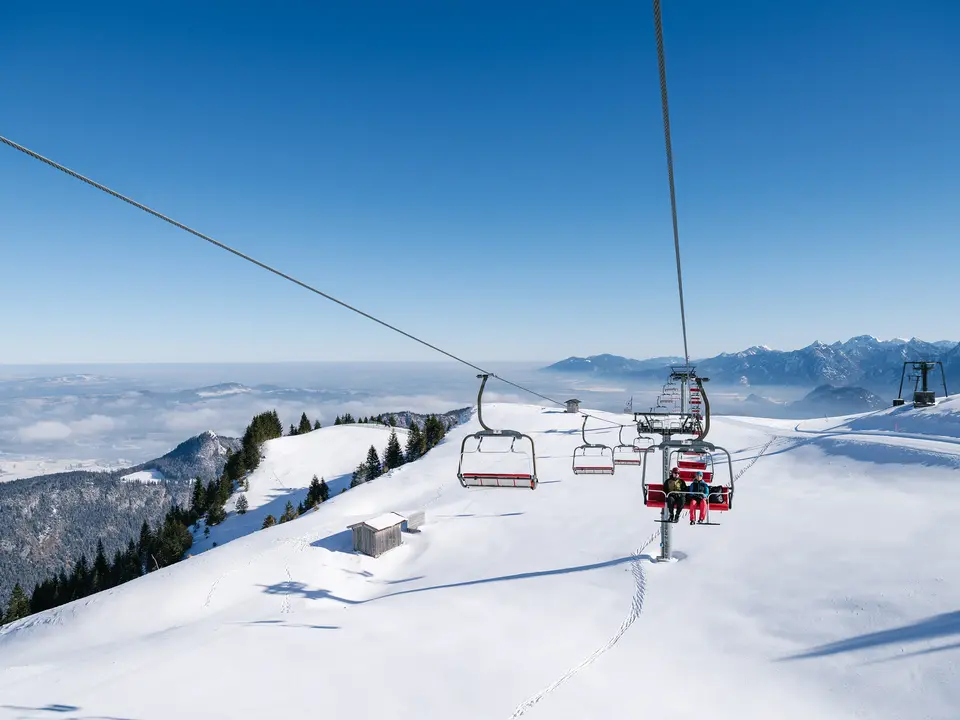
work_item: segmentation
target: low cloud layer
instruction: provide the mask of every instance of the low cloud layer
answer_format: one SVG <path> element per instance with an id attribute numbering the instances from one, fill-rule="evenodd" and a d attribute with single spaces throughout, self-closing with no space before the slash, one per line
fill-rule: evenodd
<path id="1" fill-rule="evenodd" d="M 275 408 L 285 427 L 298 423 L 301 413 L 327 426 L 345 412 L 357 417 L 407 410 L 423 413 L 443 412 L 475 404 L 479 383 L 474 373 L 452 364 L 313 364 L 242 366 L 109 366 L 109 372 L 88 368 L 55 376 L 43 367 L 0 380 L 0 463 L 28 459 L 95 461 L 105 464 L 133 464 L 160 456 L 184 440 L 206 430 L 233 437 L 240 436 L 254 414 Z M 653 405 L 660 386 L 629 390 L 586 379 L 563 378 L 528 367 L 495 368 L 512 380 L 562 402 L 571 397 L 582 399 L 584 407 L 619 412 L 632 393 L 636 410 Z M 490 402 L 519 402 L 548 405 L 546 401 L 490 378 L 483 399 Z"/>

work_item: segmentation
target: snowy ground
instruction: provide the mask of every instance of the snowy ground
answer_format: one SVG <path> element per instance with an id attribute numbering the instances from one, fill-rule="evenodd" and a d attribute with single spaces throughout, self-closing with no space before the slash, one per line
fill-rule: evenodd
<path id="1" fill-rule="evenodd" d="M 161 482 L 165 479 L 163 474 L 159 471 L 155 470 L 146 470 L 144 471 L 139 471 L 122 476 L 121 480 L 134 482 L 151 483 Z"/>
<path id="2" fill-rule="evenodd" d="M 709 439 L 731 450 L 739 477 L 734 512 L 714 516 L 720 527 L 674 526 L 674 551 L 680 562 L 657 565 L 657 513 L 642 506 L 639 468 L 619 468 L 615 476 L 573 476 L 570 457 L 579 440 L 580 417 L 538 407 L 502 404 L 484 407 L 488 424 L 525 430 L 536 440 L 541 486 L 529 489 L 462 489 L 455 478 L 460 440 L 477 422 L 458 428 L 424 459 L 333 499 L 296 521 L 253 533 L 267 509 L 300 498 L 313 473 L 343 480 L 372 441 L 381 453 L 387 437 L 357 425 L 271 441 L 263 465 L 250 479 L 250 513 L 220 525 L 220 546 L 131 583 L 0 629 L 0 718 L 371 717 L 402 714 L 427 720 L 461 718 L 820 718 L 956 718 L 960 700 L 960 578 L 952 548 L 958 547 L 958 402 L 951 400 L 932 410 L 899 409 L 825 422 L 715 418 Z M 347 524 L 387 511 L 425 510 L 427 521 L 419 534 L 405 534 L 403 546 L 376 559 L 353 554 Z M 615 445 L 616 429 L 589 438 Z"/>

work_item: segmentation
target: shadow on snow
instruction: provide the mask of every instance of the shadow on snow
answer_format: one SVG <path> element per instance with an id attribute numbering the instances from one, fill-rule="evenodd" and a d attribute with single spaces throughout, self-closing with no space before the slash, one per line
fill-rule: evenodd
<path id="1" fill-rule="evenodd" d="M 950 636 L 960 635 L 960 610 L 949 613 L 934 616 L 910 625 L 858 636 L 813 648 L 804 652 L 779 659 L 786 661 L 823 657 L 865 650 L 877 647 L 938 639 Z M 887 659 L 894 659 L 927 654 L 954 649 L 960 649 L 960 642 L 897 655 Z"/>

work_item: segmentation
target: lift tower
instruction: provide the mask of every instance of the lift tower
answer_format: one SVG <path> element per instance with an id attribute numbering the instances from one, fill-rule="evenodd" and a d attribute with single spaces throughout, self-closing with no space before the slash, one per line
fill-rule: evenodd
<path id="1" fill-rule="evenodd" d="M 931 361 L 921 360 L 919 361 L 904 361 L 898 397 L 893 402 L 893 407 L 903 406 L 905 401 L 902 396 L 904 379 L 908 365 L 913 370 L 910 379 L 919 379 L 920 390 L 915 387 L 913 395 L 913 407 L 926 407 L 935 405 L 935 391 L 929 389 L 929 373 L 939 365 L 945 397 L 949 397 L 942 361 Z"/>

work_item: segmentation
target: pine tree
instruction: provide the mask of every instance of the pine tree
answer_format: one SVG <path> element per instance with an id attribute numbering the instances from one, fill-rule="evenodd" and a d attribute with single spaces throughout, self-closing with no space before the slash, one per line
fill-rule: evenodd
<path id="1" fill-rule="evenodd" d="M 209 508 L 207 515 L 207 526 L 214 526 L 223 522 L 226 518 L 226 512 L 223 504 L 217 504 Z"/>
<path id="2" fill-rule="evenodd" d="M 388 423 L 391 427 L 396 427 L 397 425 L 397 420 L 395 415 L 391 414 L 389 418 Z"/>
<path id="3" fill-rule="evenodd" d="M 365 463 L 361 462 L 353 473 L 350 485 L 351 489 L 366 481 L 366 470 Z"/>
<path id="4" fill-rule="evenodd" d="M 310 508 L 315 506 L 321 502 L 321 486 L 318 477 L 314 475 L 309 486 L 306 501 L 306 507 Z"/>
<path id="5" fill-rule="evenodd" d="M 431 415 L 425 420 L 424 429 L 424 452 L 436 446 L 442 440 L 446 433 L 446 428 L 442 421 L 435 415 Z"/>
<path id="6" fill-rule="evenodd" d="M 388 470 L 400 467 L 404 462 L 403 454 L 395 430 L 391 430 L 384 458 L 384 468 Z"/>
<path id="7" fill-rule="evenodd" d="M 313 429 L 316 430 L 321 429 L 321 424 L 318 418 L 314 423 Z"/>
<path id="8" fill-rule="evenodd" d="M 298 434 L 296 427 L 291 423 L 290 425 L 289 432 L 289 436 L 293 436 Z"/>
<path id="9" fill-rule="evenodd" d="M 290 521 L 296 517 L 296 513 L 295 509 L 292 504 L 292 502 L 288 500 L 285 506 L 285 509 L 279 520 L 280 524 Z"/>
<path id="10" fill-rule="evenodd" d="M 207 501 L 205 488 L 200 477 L 198 476 L 195 481 L 193 491 L 192 502 L 191 507 L 197 516 L 202 516 L 205 514 Z"/>
<path id="11" fill-rule="evenodd" d="M 306 434 L 310 432 L 313 428 L 305 412 L 303 412 L 300 419 L 298 430 L 298 434 Z"/>
<path id="12" fill-rule="evenodd" d="M 272 514 L 268 514 L 264 519 L 262 526 L 262 530 L 273 526 L 276 524 L 276 520 Z"/>
<path id="13" fill-rule="evenodd" d="M 367 457 L 364 465 L 366 478 L 368 481 L 379 477 L 382 473 L 381 463 L 375 447 L 371 445 L 368 451 Z"/>
<path id="14" fill-rule="evenodd" d="M 417 459 L 421 456 L 422 444 L 423 439 L 419 425 L 416 421 L 412 421 L 410 425 L 405 450 L 405 457 L 407 462 L 411 462 Z"/>
<path id="15" fill-rule="evenodd" d="M 6 611 L 2 619 L 4 623 L 9 623 L 30 615 L 30 601 L 18 581 L 13 588 Z"/>
<path id="16" fill-rule="evenodd" d="M 107 589 L 111 586 L 110 579 L 110 565 L 106 557 L 102 539 L 98 539 L 96 554 L 92 569 L 93 573 L 92 583 L 94 592 L 98 592 Z"/>
<path id="17" fill-rule="evenodd" d="M 248 509 L 248 502 L 246 497 L 244 494 L 240 494 L 236 502 L 236 510 L 239 515 L 242 515 L 246 513 Z"/>
<path id="18" fill-rule="evenodd" d="M 340 416 L 338 414 L 335 418 L 334 424 L 335 426 L 343 424 Z"/>
<path id="19" fill-rule="evenodd" d="M 220 491 L 219 483 L 212 480 L 207 485 L 205 493 L 206 493 L 206 497 L 207 513 L 217 504 Z"/>
<path id="20" fill-rule="evenodd" d="M 93 579 L 89 564 L 84 553 L 76 563 L 74 568 L 73 579 L 74 591 L 75 599 L 86 597 L 93 593 Z"/>
<path id="21" fill-rule="evenodd" d="M 321 479 L 320 487 L 319 492 L 320 502 L 326 502 L 329 498 L 329 488 L 325 482 L 325 479 Z"/>

